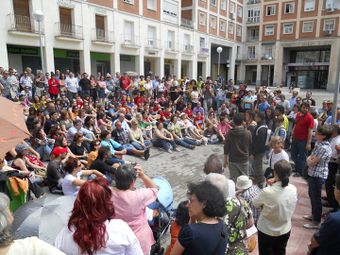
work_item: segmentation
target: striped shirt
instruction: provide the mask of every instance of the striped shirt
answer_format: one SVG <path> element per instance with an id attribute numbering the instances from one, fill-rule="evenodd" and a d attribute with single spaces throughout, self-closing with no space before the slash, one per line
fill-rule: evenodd
<path id="1" fill-rule="evenodd" d="M 308 175 L 312 177 L 316 177 L 324 179 L 327 179 L 328 173 L 328 164 L 331 157 L 332 152 L 329 141 L 323 141 L 321 142 L 316 144 L 311 154 L 311 156 L 313 156 L 320 159 L 318 163 L 314 166 L 308 168 Z"/>

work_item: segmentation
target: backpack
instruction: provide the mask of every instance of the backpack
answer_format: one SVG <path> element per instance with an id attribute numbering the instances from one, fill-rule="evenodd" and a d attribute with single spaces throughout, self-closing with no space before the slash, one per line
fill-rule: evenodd
<path id="1" fill-rule="evenodd" d="M 256 131 L 256 136 L 258 136 L 258 133 L 261 128 L 265 128 L 267 129 L 267 133 L 265 145 L 268 146 L 269 146 L 270 142 L 270 139 L 272 135 L 272 131 L 269 129 L 267 125 L 261 125 Z"/>

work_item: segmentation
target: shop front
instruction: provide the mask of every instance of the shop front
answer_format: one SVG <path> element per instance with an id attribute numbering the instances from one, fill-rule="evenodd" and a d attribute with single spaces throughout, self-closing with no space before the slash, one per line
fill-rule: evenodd
<path id="1" fill-rule="evenodd" d="M 37 70 L 41 70 L 41 64 L 40 49 L 37 47 L 28 47 L 16 45 L 7 45 L 8 59 L 9 67 L 16 69 L 18 73 L 22 73 L 22 72 L 26 67 L 30 67 L 32 70 L 35 74 Z"/>
<path id="2" fill-rule="evenodd" d="M 54 49 L 54 57 L 55 69 L 60 71 L 64 73 L 67 69 L 74 73 L 79 73 L 81 72 L 80 68 L 79 51 L 75 50 L 74 50 Z"/>

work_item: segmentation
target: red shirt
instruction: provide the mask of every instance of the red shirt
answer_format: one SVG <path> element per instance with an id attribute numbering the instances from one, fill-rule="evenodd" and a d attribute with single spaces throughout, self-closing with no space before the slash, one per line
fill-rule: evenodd
<path id="1" fill-rule="evenodd" d="M 161 109 L 161 107 L 159 106 L 154 106 L 152 110 L 154 112 L 159 112 Z"/>
<path id="2" fill-rule="evenodd" d="M 294 138 L 298 140 L 307 140 L 308 138 L 308 129 L 312 129 L 314 126 L 314 121 L 313 116 L 309 113 L 308 113 L 304 115 L 303 116 L 301 112 L 298 112 L 296 116 L 296 122 L 294 130 L 293 137 Z"/>
<path id="3" fill-rule="evenodd" d="M 141 96 L 138 96 L 134 98 L 134 103 L 137 105 L 143 104 L 147 101 L 146 100 L 145 98 Z"/>
<path id="4" fill-rule="evenodd" d="M 186 109 L 185 108 L 184 113 L 188 115 L 189 118 L 192 118 L 193 116 L 192 109 Z"/>
<path id="5" fill-rule="evenodd" d="M 204 117 L 202 116 L 198 117 L 198 116 L 194 118 L 194 122 L 198 128 L 203 128 L 203 126 L 204 122 L 203 124 Z"/>
<path id="6" fill-rule="evenodd" d="M 163 120 L 164 122 L 163 117 L 168 120 L 170 117 L 170 112 L 162 111 L 160 113 L 161 118 L 160 121 L 163 122 Z"/>
<path id="7" fill-rule="evenodd" d="M 122 78 L 121 76 L 121 86 L 123 90 L 127 90 L 128 86 L 129 88 L 130 83 L 130 79 L 127 77 L 123 76 Z"/>

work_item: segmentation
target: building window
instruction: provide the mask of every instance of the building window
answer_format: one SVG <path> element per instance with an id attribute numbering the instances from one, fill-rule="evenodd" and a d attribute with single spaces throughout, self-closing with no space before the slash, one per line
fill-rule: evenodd
<path id="1" fill-rule="evenodd" d="M 265 28 L 265 36 L 275 35 L 274 34 L 274 25 L 266 25 Z"/>
<path id="2" fill-rule="evenodd" d="M 167 44 L 167 48 L 170 49 L 174 49 L 175 33 L 176 32 L 172 31 L 168 30 L 168 34 L 167 39 L 168 37 Z"/>
<path id="3" fill-rule="evenodd" d="M 234 34 L 234 23 L 229 23 L 228 29 L 228 33 L 230 34 Z"/>
<path id="4" fill-rule="evenodd" d="M 305 21 L 307 22 L 303 22 L 303 26 L 302 31 L 304 33 L 313 32 L 313 28 L 314 22 L 312 21 Z"/>
<path id="5" fill-rule="evenodd" d="M 272 57 L 272 45 L 267 45 L 263 47 L 263 57 L 267 59 L 270 59 L 268 58 Z"/>
<path id="6" fill-rule="evenodd" d="M 211 5 L 216 6 L 217 6 L 217 0 L 211 0 L 210 3 Z"/>
<path id="7" fill-rule="evenodd" d="M 324 31 L 334 31 L 335 29 L 335 19 L 327 19 L 329 20 L 325 20 L 324 23 Z"/>
<path id="8" fill-rule="evenodd" d="M 242 35 L 242 27 L 241 26 L 237 26 L 236 31 L 236 36 L 241 37 Z"/>
<path id="9" fill-rule="evenodd" d="M 220 6 L 221 10 L 226 10 L 227 8 L 227 0 L 221 0 L 221 2 Z"/>
<path id="10" fill-rule="evenodd" d="M 293 32 L 293 24 L 291 23 L 285 23 L 287 24 L 283 24 L 283 34 L 292 34 Z"/>
<path id="11" fill-rule="evenodd" d="M 204 37 L 200 37 L 200 48 L 205 48 L 206 47 L 205 38 Z"/>
<path id="12" fill-rule="evenodd" d="M 216 29 L 217 25 L 217 18 L 214 16 L 210 16 L 210 26 L 212 29 Z"/>
<path id="13" fill-rule="evenodd" d="M 156 0 L 147 0 L 147 9 L 153 10 L 157 10 L 157 4 Z"/>
<path id="14" fill-rule="evenodd" d="M 248 49 L 248 59 L 255 59 L 256 57 L 256 50 L 255 46 L 249 46 Z"/>
<path id="15" fill-rule="evenodd" d="M 290 14 L 294 13 L 294 11 L 295 3 L 293 2 L 289 3 L 285 3 L 284 12 L 286 14 Z"/>
<path id="16" fill-rule="evenodd" d="M 247 37 L 248 35 L 248 40 L 251 41 L 258 41 L 259 39 L 259 29 L 257 28 L 249 28 L 248 30 Z"/>
<path id="17" fill-rule="evenodd" d="M 276 6 L 274 5 L 269 5 L 267 6 L 266 7 L 266 16 L 274 16 L 276 12 Z"/>
<path id="18" fill-rule="evenodd" d="M 314 11 L 315 9 L 315 0 L 305 0 L 304 7 L 304 11 L 306 12 L 310 11 Z"/>
<path id="19" fill-rule="evenodd" d="M 229 13 L 234 13 L 235 11 L 235 3 L 234 2 L 230 2 L 229 9 Z"/>
<path id="20" fill-rule="evenodd" d="M 199 25 L 205 26 L 206 24 L 206 14 L 202 12 L 200 12 L 199 15 Z"/>
<path id="21" fill-rule="evenodd" d="M 326 10 L 331 11 L 333 11 L 335 7 L 334 4 L 334 0 L 326 0 L 326 5 L 325 3 Z"/>
<path id="22" fill-rule="evenodd" d="M 241 18 L 243 15 L 243 8 L 240 6 L 238 6 L 237 9 L 237 16 Z"/>
<path id="23" fill-rule="evenodd" d="M 123 0 L 124 3 L 128 3 L 129 4 L 134 5 L 134 0 Z"/>
<path id="24" fill-rule="evenodd" d="M 248 13 L 247 22 L 250 23 L 259 23 L 260 21 L 260 10 L 258 9 L 250 9 L 249 11 L 248 9 Z"/>
<path id="25" fill-rule="evenodd" d="M 225 32 L 226 30 L 226 22 L 222 20 L 220 20 L 220 31 Z"/>

